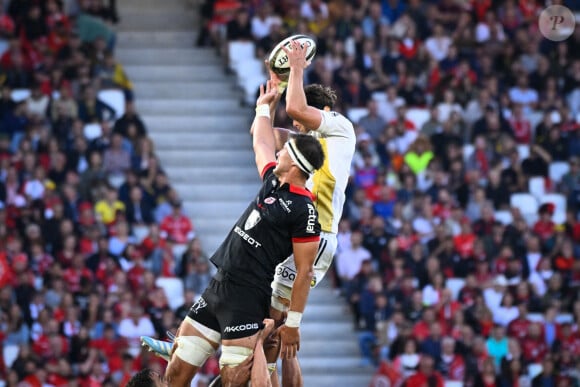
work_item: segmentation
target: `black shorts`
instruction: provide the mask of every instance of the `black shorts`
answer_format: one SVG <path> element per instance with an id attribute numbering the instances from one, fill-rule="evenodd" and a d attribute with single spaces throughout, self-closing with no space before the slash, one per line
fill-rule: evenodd
<path id="1" fill-rule="evenodd" d="M 263 321 L 269 315 L 270 296 L 256 288 L 237 283 L 225 273 L 219 271 L 211 281 L 201 297 L 203 301 L 195 303 L 188 313 L 188 317 L 211 329 L 221 333 L 222 340 L 238 339 L 255 335 L 263 326 Z"/>

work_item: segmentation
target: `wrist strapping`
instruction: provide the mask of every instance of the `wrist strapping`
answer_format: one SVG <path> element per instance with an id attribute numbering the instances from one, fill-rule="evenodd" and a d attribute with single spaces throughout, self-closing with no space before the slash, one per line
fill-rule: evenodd
<path id="1" fill-rule="evenodd" d="M 268 104 L 261 104 L 257 106 L 255 110 L 256 112 L 256 117 L 263 117 L 270 118 L 270 108 Z"/>
<path id="2" fill-rule="evenodd" d="M 292 311 L 288 311 L 287 317 L 286 320 L 285 325 L 292 328 L 298 328 L 300 325 L 303 313 Z"/>

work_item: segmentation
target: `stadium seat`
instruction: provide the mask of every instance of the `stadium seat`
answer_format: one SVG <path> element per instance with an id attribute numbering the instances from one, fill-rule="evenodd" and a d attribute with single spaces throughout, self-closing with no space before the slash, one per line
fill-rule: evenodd
<path id="1" fill-rule="evenodd" d="M 144 239 L 149 235 L 149 227 L 148 227 L 144 225 L 136 225 L 132 227 L 132 232 L 135 237 L 136 241 L 137 244 L 141 244 Z"/>
<path id="2" fill-rule="evenodd" d="M 3 356 L 4 362 L 7 368 L 11 367 L 14 362 L 18 356 L 19 352 L 19 348 L 20 349 L 18 345 L 6 344 L 7 345 L 3 345 Z"/>
<path id="3" fill-rule="evenodd" d="M 25 100 L 30 96 L 31 92 L 29 89 L 13 89 L 11 93 L 12 100 L 17 103 L 21 102 Z"/>
<path id="4" fill-rule="evenodd" d="M 542 323 L 545 321 L 544 317 L 542 313 L 528 313 L 527 318 L 528 321 L 534 322 L 538 322 Z"/>
<path id="5" fill-rule="evenodd" d="M 228 43 L 228 59 L 229 61 L 228 66 L 231 70 L 235 71 L 237 65 L 242 61 L 248 58 L 255 58 L 255 43 L 251 41 L 232 41 Z"/>
<path id="6" fill-rule="evenodd" d="M 470 144 L 464 144 L 463 147 L 463 159 L 465 163 L 475 151 L 475 149 L 474 145 Z"/>
<path id="7" fill-rule="evenodd" d="M 92 123 L 90 124 L 86 124 L 84 127 L 83 131 L 85 138 L 89 141 L 93 140 L 97 138 L 102 135 L 102 128 L 100 124 L 96 123 Z"/>
<path id="8" fill-rule="evenodd" d="M 536 199 L 540 200 L 543 196 L 545 193 L 545 181 L 544 177 L 538 176 L 534 176 L 536 177 L 531 177 L 528 182 L 528 189 L 530 193 L 536 197 Z"/>
<path id="9" fill-rule="evenodd" d="M 452 296 L 453 300 L 457 300 L 460 291 L 465 285 L 465 280 L 461 278 L 448 278 L 446 281 L 446 288 L 450 289 L 452 293 Z"/>
<path id="10" fill-rule="evenodd" d="M 409 108 L 406 113 L 406 118 L 410 121 L 415 125 L 416 129 L 420 129 L 424 123 L 428 121 L 430 117 L 430 113 L 428 109 L 416 108 Z"/>
<path id="11" fill-rule="evenodd" d="M 533 225 L 536 221 L 538 217 L 538 213 L 537 213 L 539 205 L 538 201 L 532 194 L 528 193 L 513 193 L 510 198 L 510 206 L 513 207 L 518 208 L 522 216 L 525 218 L 528 225 Z"/>
<path id="12" fill-rule="evenodd" d="M 574 322 L 574 318 L 572 314 L 558 314 L 555 319 L 555 321 L 559 324 L 568 323 L 572 323 Z"/>
<path id="13" fill-rule="evenodd" d="M 348 109 L 347 113 L 347 117 L 355 124 L 358 124 L 361 118 L 362 118 L 368 114 L 368 109 L 363 107 L 360 107 L 356 108 L 352 108 Z"/>
<path id="14" fill-rule="evenodd" d="M 556 211 L 552 217 L 553 222 L 556 224 L 560 225 L 566 223 L 566 212 L 562 211 Z"/>
<path id="15" fill-rule="evenodd" d="M 526 116 L 531 125 L 532 131 L 532 135 L 535 135 L 535 129 L 542 121 L 544 117 L 544 112 L 540 111 L 535 111 L 528 114 Z"/>
<path id="16" fill-rule="evenodd" d="M 387 96 L 385 92 L 376 92 L 372 93 L 372 99 L 378 102 L 384 102 L 387 100 Z"/>
<path id="17" fill-rule="evenodd" d="M 188 245 L 186 244 L 175 244 L 172 249 L 173 256 L 174 256 L 176 260 L 181 260 L 182 255 L 184 254 L 187 249 Z"/>
<path id="18" fill-rule="evenodd" d="M 543 195 L 540 199 L 540 205 L 546 203 L 553 203 L 555 206 L 555 213 L 561 212 L 566 213 L 567 201 L 565 196 L 561 194 L 553 193 Z"/>
<path id="19" fill-rule="evenodd" d="M 265 76 L 266 74 L 264 70 L 265 66 L 263 62 L 255 58 L 251 58 L 238 62 L 234 71 L 236 72 L 238 81 L 238 86 L 243 87 L 244 78 L 249 77 L 261 76 Z"/>
<path id="20" fill-rule="evenodd" d="M 156 285 L 164 289 L 166 296 L 168 300 L 169 307 L 174 310 L 183 305 L 185 301 L 184 296 L 184 286 L 182 280 L 178 278 L 166 277 L 160 277 L 156 279 Z"/>
<path id="21" fill-rule="evenodd" d="M 122 90 L 115 89 L 108 89 L 104 90 L 99 90 L 97 98 L 115 110 L 115 119 L 119 118 L 124 114 L 125 110 L 125 96 Z"/>
<path id="22" fill-rule="evenodd" d="M 557 184 L 560 183 L 564 175 L 569 172 L 570 168 L 570 164 L 566 162 L 558 161 L 550 163 L 549 168 L 549 176 L 551 181 Z"/>
<path id="23" fill-rule="evenodd" d="M 241 86 L 244 92 L 244 102 L 250 106 L 255 104 L 259 89 L 260 85 L 265 83 L 267 80 L 265 75 L 255 75 L 251 77 L 243 77 L 243 83 Z"/>
<path id="24" fill-rule="evenodd" d="M 525 145 L 519 144 L 521 145 L 517 145 L 518 155 L 519 153 L 519 158 L 520 162 L 529 157 L 530 152 L 530 148 L 529 145 Z"/>
<path id="25" fill-rule="evenodd" d="M 107 177 L 108 182 L 111 186 L 117 188 L 118 190 L 125 181 L 125 175 L 123 174 L 116 174 L 112 173 Z"/>
<path id="26" fill-rule="evenodd" d="M 464 383 L 460 381 L 451 381 L 449 380 L 444 382 L 444 387 L 463 387 L 464 385 Z"/>
<path id="27" fill-rule="evenodd" d="M 494 216 L 495 220 L 499 221 L 501 223 L 506 226 L 512 223 L 513 221 L 513 217 L 510 211 L 504 210 L 498 210 L 500 211 L 495 211 Z"/>
<path id="28" fill-rule="evenodd" d="M 543 368 L 541 364 L 539 363 L 533 363 L 528 365 L 528 375 L 530 379 L 532 379 L 537 376 L 542 372 Z"/>

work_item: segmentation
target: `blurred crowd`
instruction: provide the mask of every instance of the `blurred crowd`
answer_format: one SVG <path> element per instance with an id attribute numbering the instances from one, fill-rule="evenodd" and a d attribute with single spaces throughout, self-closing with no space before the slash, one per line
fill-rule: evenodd
<path id="1" fill-rule="evenodd" d="M 397 0 L 313 0 L 259 1 L 219 0 L 205 2 L 198 45 L 214 45 L 224 54 L 230 41 L 253 41 L 257 59 L 265 59 L 275 44 L 291 34 L 307 34 L 317 38 L 317 56 L 306 73 L 306 82 L 331 86 L 339 95 L 337 110 L 350 117 L 355 124 L 358 142 L 344 214 L 339 230 L 339 249 L 335 262 L 335 286 L 353 311 L 353 328 L 359 332 L 362 364 L 377 367 L 373 384 L 384 382 L 439 386 L 450 380 L 469 386 L 580 386 L 580 328 L 580 27 L 565 41 L 555 42 L 542 37 L 537 23 L 541 10 L 561 2 L 470 0 L 405 1 Z M 282 107 L 277 113 L 277 127 L 292 125 Z M 565 2 L 573 12 L 580 10 L 578 2 Z"/>
<path id="2" fill-rule="evenodd" d="M 205 287 L 210 277 L 209 263 L 177 193 L 168 182 L 144 123 L 135 109 L 133 87 L 122 66 L 115 58 L 116 36 L 114 26 L 119 20 L 114 1 L 86 0 L 13 0 L 0 2 L 0 345 L 0 385 L 13 387 L 86 386 L 123 386 L 133 373 L 147 366 L 162 373 L 166 362 L 140 349 L 139 335 L 165 337 L 168 330 L 174 331 L 193 301 Z M 211 358 L 196 381 L 202 386 L 218 373 L 216 360 Z M 179 306 L 171 296 L 171 279 L 185 285 L 185 294 Z M 123 102 L 120 106 L 109 101 L 103 91 L 114 92 Z"/>

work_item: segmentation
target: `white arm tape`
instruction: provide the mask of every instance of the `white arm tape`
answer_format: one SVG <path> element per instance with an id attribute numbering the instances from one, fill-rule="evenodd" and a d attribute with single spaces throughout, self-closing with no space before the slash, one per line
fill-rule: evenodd
<path id="1" fill-rule="evenodd" d="M 298 328 L 300 325 L 303 313 L 292 311 L 288 311 L 287 318 L 285 324 L 286 326 L 294 328 Z"/>
<path id="2" fill-rule="evenodd" d="M 270 108 L 268 104 L 261 104 L 256 107 L 256 117 L 263 117 L 270 118 Z"/>

